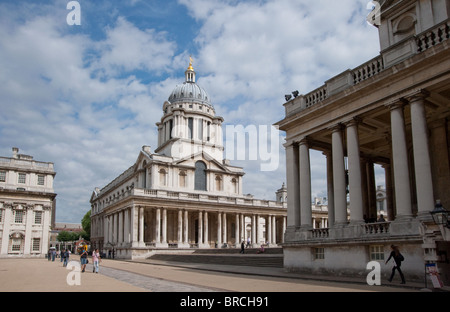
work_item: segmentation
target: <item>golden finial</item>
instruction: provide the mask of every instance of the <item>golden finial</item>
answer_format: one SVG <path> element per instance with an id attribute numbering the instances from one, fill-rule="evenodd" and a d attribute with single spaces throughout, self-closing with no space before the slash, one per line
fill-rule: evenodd
<path id="1" fill-rule="evenodd" d="M 194 71 L 193 66 L 192 67 L 193 60 L 191 56 L 189 57 L 190 61 L 189 65 L 188 70 L 190 70 Z"/>

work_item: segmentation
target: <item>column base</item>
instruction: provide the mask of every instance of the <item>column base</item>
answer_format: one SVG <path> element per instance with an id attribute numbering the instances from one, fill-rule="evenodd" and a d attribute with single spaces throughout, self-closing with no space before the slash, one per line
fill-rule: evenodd
<path id="1" fill-rule="evenodd" d="M 169 247 L 168 243 L 155 243 L 155 247 L 158 248 L 167 248 Z"/>

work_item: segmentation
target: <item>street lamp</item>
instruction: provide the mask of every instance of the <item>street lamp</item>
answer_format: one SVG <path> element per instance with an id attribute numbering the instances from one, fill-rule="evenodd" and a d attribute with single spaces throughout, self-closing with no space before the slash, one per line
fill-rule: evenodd
<path id="1" fill-rule="evenodd" d="M 450 212 L 443 208 L 442 204 L 441 204 L 440 200 L 437 200 L 435 206 L 434 210 L 429 213 L 432 215 L 433 220 L 436 225 L 443 225 L 448 228 L 450 228 L 450 225 L 448 217 Z"/>

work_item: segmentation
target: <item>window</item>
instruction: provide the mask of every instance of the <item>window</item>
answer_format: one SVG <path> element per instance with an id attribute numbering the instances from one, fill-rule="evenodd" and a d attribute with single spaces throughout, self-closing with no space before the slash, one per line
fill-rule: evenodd
<path id="1" fill-rule="evenodd" d="M 188 132 L 189 130 L 188 137 L 189 139 L 193 139 L 193 118 L 188 118 Z"/>
<path id="2" fill-rule="evenodd" d="M 186 171 L 182 171 L 184 170 L 180 171 L 179 176 L 179 186 L 182 187 L 186 187 L 186 175 L 187 177 Z"/>
<path id="3" fill-rule="evenodd" d="M 32 251 L 39 252 L 40 250 L 40 238 L 33 238 L 32 243 Z"/>
<path id="4" fill-rule="evenodd" d="M 234 193 L 238 193 L 238 183 L 236 178 L 232 178 L 231 182 L 232 182 L 233 189 Z"/>
<path id="5" fill-rule="evenodd" d="M 201 161 L 197 161 L 195 165 L 195 190 L 201 190 L 205 191 L 207 190 L 206 171 L 206 165 L 205 163 Z"/>
<path id="6" fill-rule="evenodd" d="M 3 209 L 0 209 L 0 223 L 2 223 L 3 219 Z"/>
<path id="7" fill-rule="evenodd" d="M 15 210 L 14 213 L 14 219 L 15 223 L 23 223 L 23 221 L 24 211 L 22 210 Z"/>
<path id="8" fill-rule="evenodd" d="M 320 259 L 324 259 L 324 248 L 315 248 L 314 251 L 314 259 L 316 260 Z"/>
<path id="9" fill-rule="evenodd" d="M 11 251 L 16 252 L 20 252 L 21 250 L 22 239 L 20 238 L 13 238 L 11 244 Z"/>
<path id="10" fill-rule="evenodd" d="M 42 224 L 42 211 L 35 211 L 35 224 Z"/>
<path id="11" fill-rule="evenodd" d="M 19 173 L 18 178 L 18 183 L 22 183 L 22 184 L 26 183 L 26 174 L 24 173 Z"/>
<path id="12" fill-rule="evenodd" d="M 198 119 L 198 138 L 199 140 L 203 140 L 203 119 Z"/>
<path id="13" fill-rule="evenodd" d="M 160 169 L 159 172 L 160 180 L 159 178 L 160 182 L 161 187 L 162 186 L 166 186 L 167 179 L 166 178 L 166 170 L 164 169 Z"/>
<path id="14" fill-rule="evenodd" d="M 6 182 L 6 171 L 0 171 L 0 182 Z"/>
<path id="15" fill-rule="evenodd" d="M 384 246 L 382 245 L 372 245 L 374 246 L 370 246 L 370 259 L 373 260 L 384 260 Z"/>
<path id="16" fill-rule="evenodd" d="M 38 175 L 38 179 L 37 184 L 40 185 L 44 185 L 45 183 L 45 176 L 43 175 Z"/>

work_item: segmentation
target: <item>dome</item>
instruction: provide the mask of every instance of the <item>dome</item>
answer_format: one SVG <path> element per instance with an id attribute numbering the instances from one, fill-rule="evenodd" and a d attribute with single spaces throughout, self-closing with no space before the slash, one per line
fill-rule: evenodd
<path id="1" fill-rule="evenodd" d="M 208 93 L 201 87 L 194 82 L 190 82 L 186 81 L 181 85 L 176 86 L 172 92 L 168 100 L 171 104 L 178 102 L 195 102 L 195 103 L 211 105 L 210 99 Z"/>
<path id="2" fill-rule="evenodd" d="M 192 65 L 192 59 L 190 56 L 190 61 L 189 66 L 185 72 L 186 81 L 181 85 L 177 85 L 175 89 L 172 92 L 168 100 L 171 104 L 178 102 L 186 102 L 202 104 L 206 104 L 212 107 L 209 96 L 206 91 L 195 83 L 195 72 Z"/>

